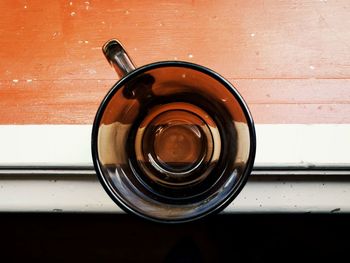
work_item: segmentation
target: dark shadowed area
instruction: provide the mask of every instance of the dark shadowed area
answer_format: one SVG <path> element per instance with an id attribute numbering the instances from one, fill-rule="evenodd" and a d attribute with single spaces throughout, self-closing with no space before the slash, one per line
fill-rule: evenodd
<path id="1" fill-rule="evenodd" d="M 1 227 L 1 262 L 21 261 L 48 262 L 275 262 L 299 262 L 307 260 L 311 262 L 328 260 L 334 263 L 346 255 L 349 242 L 350 227 L 348 223 L 350 219 L 350 215 L 339 215 L 335 214 L 327 215 L 302 214 L 296 215 L 217 215 L 199 222 L 177 225 L 171 225 L 159 224 L 141 220 L 128 215 L 94 214 L 1 214 L 0 219 Z"/>

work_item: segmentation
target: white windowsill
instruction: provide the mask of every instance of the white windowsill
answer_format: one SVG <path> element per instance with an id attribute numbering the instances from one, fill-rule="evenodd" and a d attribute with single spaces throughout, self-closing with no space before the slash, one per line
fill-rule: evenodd
<path id="1" fill-rule="evenodd" d="M 0 211 L 25 212 L 32 212 L 36 211 L 45 212 L 59 211 L 68 212 L 122 212 L 107 195 L 92 172 L 85 175 L 78 175 L 71 172 L 64 176 L 60 174 L 48 176 L 44 174 L 28 173 L 24 172 L 20 175 L 12 175 L 5 172 L 0 174 Z M 255 167 L 315 167 L 336 166 L 350 167 L 350 125 L 286 125 L 256 125 L 257 135 L 257 153 Z M 58 168 L 59 167 L 83 167 L 92 168 L 90 148 L 91 125 L 2 125 L 0 129 L 0 170 L 12 169 L 21 166 Z M 350 212 L 350 180 L 307 180 L 307 174 L 304 180 L 287 180 L 265 181 L 255 180 L 249 181 L 238 197 L 224 211 L 230 213 L 257 212 Z"/>
<path id="2" fill-rule="evenodd" d="M 326 125 L 270 124 L 256 124 L 257 142 L 257 152 L 255 162 L 255 167 L 266 166 L 346 166 L 350 165 L 350 124 Z M 0 156 L 0 166 L 69 166 L 92 166 L 90 143 L 91 137 L 91 125 L 0 125 L 0 143 L 1 147 Z"/>

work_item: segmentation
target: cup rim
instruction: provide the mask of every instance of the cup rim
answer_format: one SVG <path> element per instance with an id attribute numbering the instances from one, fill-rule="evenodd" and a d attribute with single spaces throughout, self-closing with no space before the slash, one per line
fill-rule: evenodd
<path id="1" fill-rule="evenodd" d="M 245 101 L 236 88 L 231 83 L 218 73 L 204 66 L 189 62 L 181 61 L 159 61 L 142 66 L 137 68 L 124 76 L 114 84 L 102 100 L 96 113 L 92 127 L 91 146 L 92 159 L 97 176 L 104 189 L 113 201 L 123 210 L 128 213 L 135 214 L 142 218 L 152 221 L 162 223 L 181 223 L 194 221 L 212 214 L 218 213 L 228 206 L 237 196 L 241 192 L 247 181 L 252 170 L 255 158 L 256 150 L 256 135 L 254 123 L 251 113 Z M 112 186 L 108 183 L 103 174 L 99 160 L 98 153 L 98 146 L 97 142 L 99 126 L 101 119 L 108 104 L 116 92 L 126 83 L 135 77 L 147 71 L 165 67 L 181 67 L 193 69 L 208 75 L 222 84 L 235 98 L 240 105 L 246 119 L 249 130 L 250 145 L 249 154 L 244 171 L 235 185 L 231 190 L 227 197 L 204 213 L 187 218 L 171 219 L 159 218 L 144 214 L 134 209 L 127 204 L 113 191 Z"/>

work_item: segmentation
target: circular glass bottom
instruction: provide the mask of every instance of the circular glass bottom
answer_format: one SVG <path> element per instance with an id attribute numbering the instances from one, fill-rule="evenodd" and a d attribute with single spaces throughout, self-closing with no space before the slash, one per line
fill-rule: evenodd
<path id="1" fill-rule="evenodd" d="M 137 162 L 140 169 L 151 181 L 163 186 L 172 188 L 183 187 L 199 183 L 204 180 L 215 165 L 214 160 L 214 151 L 220 152 L 221 143 L 220 136 L 217 136 L 216 127 L 214 122 L 207 113 L 197 106 L 187 103 L 176 103 L 176 102 L 157 106 L 154 110 L 149 113 L 141 123 L 138 128 L 135 139 L 135 149 Z"/>

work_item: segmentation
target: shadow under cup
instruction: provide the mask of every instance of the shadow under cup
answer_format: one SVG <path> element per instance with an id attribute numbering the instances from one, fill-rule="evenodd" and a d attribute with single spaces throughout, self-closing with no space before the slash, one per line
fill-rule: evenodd
<path id="1" fill-rule="evenodd" d="M 112 199 L 124 209 L 149 219 L 166 222 L 190 221 L 219 210 L 228 205 L 243 187 L 252 168 L 255 152 L 255 133 L 252 118 L 243 100 L 231 84 L 213 71 L 197 65 L 185 62 L 159 62 L 136 69 L 127 75 L 112 88 L 102 103 L 95 119 L 92 138 L 94 163 L 100 180 Z"/>

